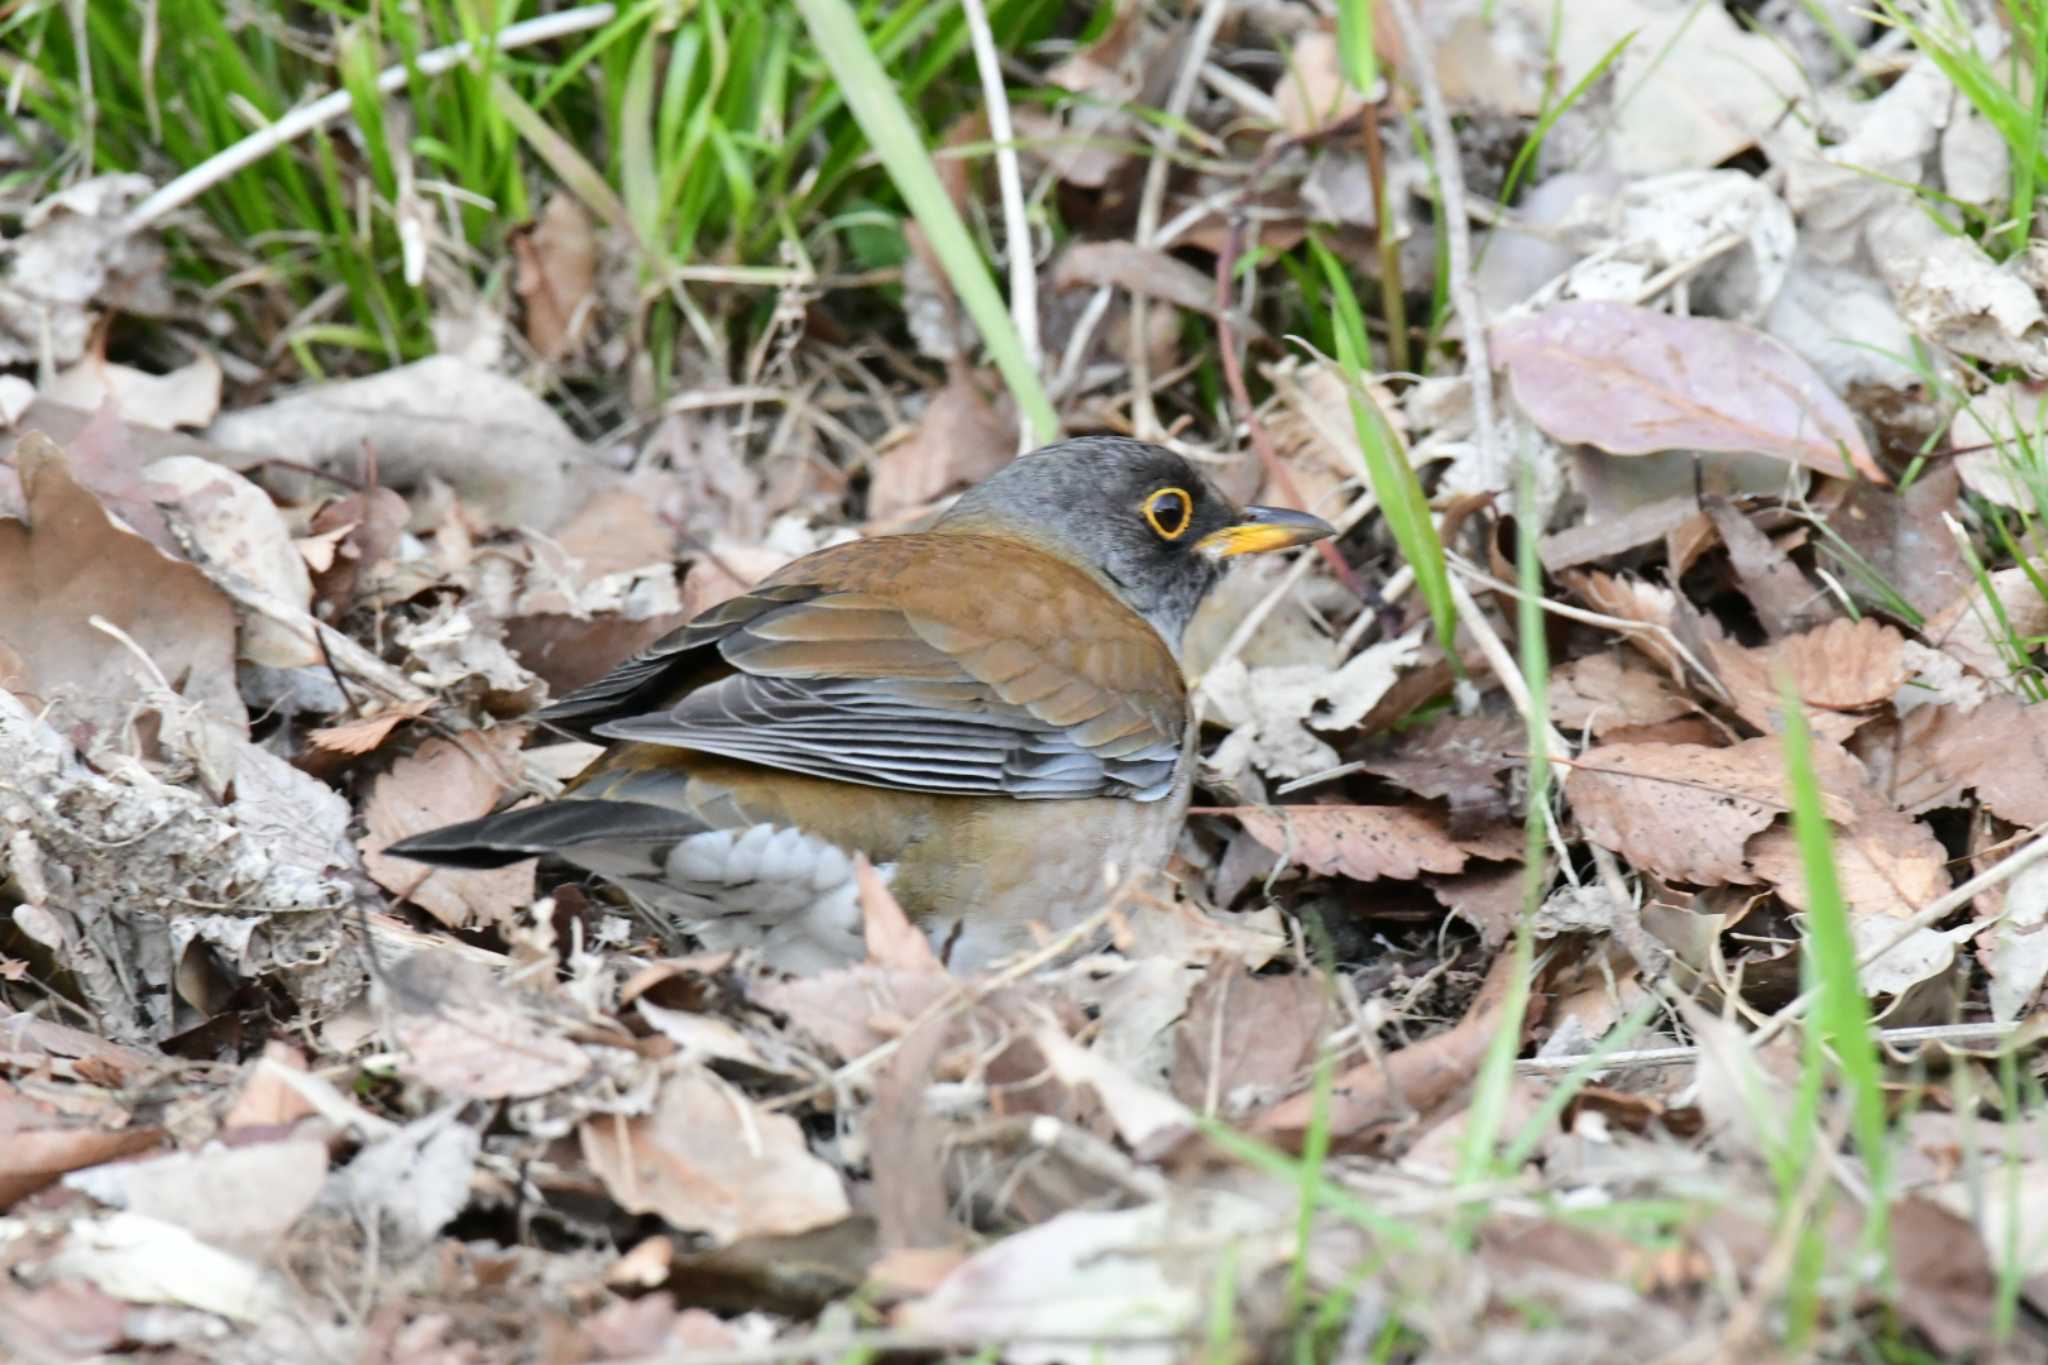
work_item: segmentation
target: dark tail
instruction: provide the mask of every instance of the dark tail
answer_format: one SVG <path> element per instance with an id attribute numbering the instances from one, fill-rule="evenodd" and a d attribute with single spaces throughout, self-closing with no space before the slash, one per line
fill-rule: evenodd
<path id="1" fill-rule="evenodd" d="M 534 807 L 504 811 L 434 830 L 391 844 L 385 852 L 433 866 L 475 870 L 500 868 L 534 856 L 546 856 L 593 842 L 620 845 L 669 843 L 707 828 L 701 821 L 674 810 L 649 803 L 572 798 Z"/>

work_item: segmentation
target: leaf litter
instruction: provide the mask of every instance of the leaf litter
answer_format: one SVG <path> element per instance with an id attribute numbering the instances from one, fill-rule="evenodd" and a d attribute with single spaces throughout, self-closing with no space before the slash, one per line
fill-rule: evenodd
<path id="1" fill-rule="evenodd" d="M 685 339 L 689 389 L 657 406 L 626 243 L 568 188 L 502 241 L 502 290 L 480 297 L 427 278 L 446 355 L 283 386 L 186 312 L 157 236 L 122 219 L 149 178 L 102 176 L 6 210 L 14 266 L 0 287 L 0 362 L 13 368 L 0 572 L 0 1338 L 53 1360 L 175 1344 L 192 1358 L 586 1359 L 955 1350 L 1023 1361 L 1276 1354 L 1289 1339 L 1318 1357 L 1629 1359 L 1685 1341 L 1768 1352 L 1800 1227 L 1849 1247 L 1873 1225 L 1871 1154 L 1798 1107 L 1794 1021 L 1816 930 L 1786 775 L 1787 690 L 1805 721 L 1861 981 L 1903 1085 L 1884 1200 L 1892 1281 L 1837 1259 L 1815 1311 L 1836 1343 L 1880 1337 L 1947 1357 L 2035 1358 L 2048 1266 L 2026 1236 L 2048 1202 L 2037 1142 L 2048 884 L 2029 851 L 2048 817 L 2040 648 L 2048 618 L 2034 545 L 2043 345 L 2037 262 L 1934 228 L 1915 189 L 1998 216 L 2011 162 L 1930 57 L 1832 6 L 1854 66 L 1797 4 L 1678 17 L 1642 0 L 1425 6 L 1418 54 L 1392 3 L 1375 20 L 1390 87 L 1354 89 L 1340 35 L 1309 9 L 1238 7 L 1205 56 L 1191 18 L 1120 3 L 1090 42 L 1022 56 L 1007 74 L 1059 96 L 1016 110 L 1021 152 L 1071 237 L 1034 257 L 1068 427 L 1131 429 L 1142 369 L 1179 442 L 1236 494 L 1362 516 L 1342 548 L 1365 598 L 1318 561 L 1242 574 L 1195 624 L 1184 663 L 1206 714 L 1199 805 L 1164 877 L 1114 887 L 1082 927 L 971 980 L 948 973 L 875 875 L 862 888 L 869 961 L 805 977 L 760 951 L 706 954 L 604 889 L 548 865 L 432 873 L 381 853 L 396 838 L 556 790 L 592 752 L 532 733 L 532 709 L 819 544 L 913 524 L 1011 456 L 1016 422 L 943 275 L 916 238 L 886 337 L 838 286 L 790 286 L 750 355 Z M 1490 344 L 1505 407 L 1486 413 L 1474 372 L 1360 375 L 1431 494 L 1469 602 L 1451 655 L 1436 644 L 1364 485 L 1350 388 L 1332 363 L 1290 352 L 1269 260 L 1314 228 L 1363 277 L 1398 262 L 1411 310 L 1428 302 L 1445 193 L 1388 92 L 1429 84 L 1461 114 L 1464 192 L 1492 193 L 1539 112 L 1627 39 L 1609 71 L 1556 112 L 1475 274 L 1489 312 L 1444 330 L 1459 358 Z M 1527 866 L 1529 724 L 1498 662 L 1516 641 L 1513 551 L 1525 528 L 1548 570 L 1553 837 Z M 1160 108 L 1185 74 L 1184 154 L 1138 212 Z M 1222 344 L 1245 348 L 1258 402 L 1205 394 L 1194 375 Z M 1538 525 L 1517 528 L 1506 448 L 1534 475 Z M 1769 1162 L 1805 1140 L 1831 1154 L 1788 1189 Z M 955 173 L 949 192 L 975 215 L 989 187 Z"/>

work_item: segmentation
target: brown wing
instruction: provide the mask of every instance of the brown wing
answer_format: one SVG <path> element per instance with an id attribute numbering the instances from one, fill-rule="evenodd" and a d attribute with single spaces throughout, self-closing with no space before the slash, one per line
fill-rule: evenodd
<path id="1" fill-rule="evenodd" d="M 570 695 L 543 716 L 597 736 L 678 747 L 847 782 L 935 793 L 1069 799 L 1104 795 L 1154 801 L 1172 790 L 1186 718 L 1185 688 L 1172 653 L 1149 626 L 1083 572 L 1012 540 L 921 533 L 857 542 L 809 555 L 746 595 L 719 606 L 596 684 Z"/>

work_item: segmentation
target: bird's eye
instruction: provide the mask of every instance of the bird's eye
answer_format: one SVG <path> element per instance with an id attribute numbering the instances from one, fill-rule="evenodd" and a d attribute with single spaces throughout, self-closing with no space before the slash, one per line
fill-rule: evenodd
<path id="1" fill-rule="evenodd" d="M 1186 491 L 1177 487 L 1167 487 L 1154 491 L 1143 504 L 1143 513 L 1150 527 L 1162 538 L 1168 541 L 1176 540 L 1186 533 L 1192 521 L 1192 499 Z"/>

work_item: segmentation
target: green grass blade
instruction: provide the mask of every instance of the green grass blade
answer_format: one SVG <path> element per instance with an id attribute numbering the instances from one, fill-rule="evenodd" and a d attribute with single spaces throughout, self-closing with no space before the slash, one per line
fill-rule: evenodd
<path id="1" fill-rule="evenodd" d="M 923 140 L 846 0 L 795 0 L 821 56 L 831 70 L 848 105 L 895 186 L 926 235 L 961 302 L 979 330 L 1028 427 L 1040 442 L 1058 439 L 1059 423 L 1040 376 L 1029 362 L 1005 304 L 970 233 L 944 191 Z"/>
<path id="2" fill-rule="evenodd" d="M 1873 1245 L 1886 1246 L 1888 1135 L 1882 1070 L 1869 1010 L 1857 968 L 1858 953 L 1832 850 L 1832 836 L 1812 758 L 1811 743 L 1801 700 L 1788 677 L 1780 680 L 1785 716 L 1784 749 L 1794 828 L 1808 898 L 1805 966 L 1819 992 L 1811 1021 L 1819 1037 L 1832 1050 L 1851 1104 L 1851 1127 L 1870 1174 L 1873 1197 L 1869 1225 Z"/>
<path id="3" fill-rule="evenodd" d="M 1364 459 L 1366 476 L 1390 531 L 1416 577 L 1417 586 L 1430 611 L 1440 643 L 1455 658 L 1456 617 L 1445 557 L 1419 478 L 1383 416 L 1352 387 L 1356 377 L 1366 373 L 1368 352 L 1363 314 L 1339 261 L 1322 244 L 1311 239 L 1311 249 L 1322 268 L 1335 317 L 1334 331 L 1339 363 L 1347 381 L 1353 418 Z"/>

